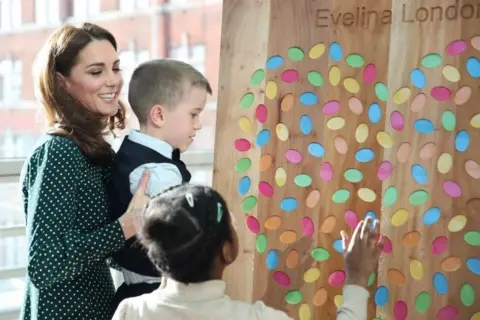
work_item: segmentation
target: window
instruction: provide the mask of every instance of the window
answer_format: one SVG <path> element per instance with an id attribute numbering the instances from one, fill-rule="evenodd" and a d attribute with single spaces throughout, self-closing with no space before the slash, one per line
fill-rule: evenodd
<path id="1" fill-rule="evenodd" d="M 124 79 L 124 84 L 122 92 L 125 96 L 128 95 L 128 88 L 131 77 L 136 67 L 140 64 L 150 59 L 150 55 L 149 50 L 145 49 L 136 51 L 134 50 L 128 51 L 124 51 L 119 53 L 120 65 L 122 70 L 122 74 Z"/>
<path id="2" fill-rule="evenodd" d="M 75 18 L 80 19 L 85 19 L 89 17 L 94 16 L 100 13 L 100 1 L 98 0 L 74 0 L 73 14 Z"/>
<path id="3" fill-rule="evenodd" d="M 181 37 L 181 41 L 182 43 L 178 46 L 170 48 L 169 53 L 169 57 L 173 59 L 179 60 L 190 64 L 199 71 L 203 74 L 205 74 L 206 48 L 204 44 L 200 44 L 192 45 L 189 44 L 189 37 L 187 33 L 183 33 Z"/>
<path id="4" fill-rule="evenodd" d="M 3 104 L 9 105 L 15 103 L 20 102 L 22 94 L 22 62 L 19 60 L 5 60 L 0 62 L 0 105 Z"/>
<path id="5" fill-rule="evenodd" d="M 119 0 L 119 5 L 118 3 L 119 9 L 120 11 L 129 12 L 133 11 L 137 9 L 148 9 L 150 5 L 149 0 Z"/>
<path id="6" fill-rule="evenodd" d="M 35 0 L 35 22 L 40 25 L 46 25 L 59 23 L 60 21 L 59 0 Z"/>
<path id="7" fill-rule="evenodd" d="M 12 29 L 17 28 L 21 25 L 21 14 L 22 16 L 21 7 L 21 0 L 0 0 L 0 30 L 8 30 Z"/>

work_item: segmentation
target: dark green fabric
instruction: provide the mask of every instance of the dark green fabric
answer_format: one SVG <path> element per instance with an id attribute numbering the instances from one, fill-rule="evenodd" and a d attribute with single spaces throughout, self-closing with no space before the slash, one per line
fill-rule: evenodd
<path id="1" fill-rule="evenodd" d="M 107 261 L 110 254 L 124 245 L 124 236 L 118 220 L 112 222 L 109 217 L 110 212 L 106 186 L 109 178 L 110 168 L 91 165 L 73 142 L 66 138 L 47 135 L 26 162 L 21 177 L 22 192 L 26 217 L 28 245 L 28 260 L 25 298 L 20 320 L 55 320 L 59 319 L 80 320 L 110 320 L 113 314 L 111 304 L 114 294 L 114 287 Z"/>

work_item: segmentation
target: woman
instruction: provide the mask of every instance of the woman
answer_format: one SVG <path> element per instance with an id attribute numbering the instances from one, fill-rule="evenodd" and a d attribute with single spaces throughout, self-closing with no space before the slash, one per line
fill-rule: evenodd
<path id="1" fill-rule="evenodd" d="M 36 76 L 36 92 L 46 114 L 50 130 L 41 140 L 26 162 L 22 172 L 21 180 L 29 248 L 26 284 L 26 295 L 20 319 L 31 320 L 81 319 L 102 320 L 111 319 L 113 311 L 110 306 L 114 293 L 114 286 L 107 262 L 109 254 L 121 248 L 126 240 L 135 234 L 134 215 L 147 201 L 144 191 L 148 178 L 146 173 L 138 191 L 125 214 L 117 220 L 110 221 L 107 191 L 110 164 L 114 153 L 104 137 L 116 128 L 124 128 L 125 110 L 118 98 L 123 85 L 119 64 L 116 41 L 111 33 L 95 25 L 87 23 L 78 28 L 67 25 L 62 27 L 51 36 L 38 56 L 38 68 Z"/>

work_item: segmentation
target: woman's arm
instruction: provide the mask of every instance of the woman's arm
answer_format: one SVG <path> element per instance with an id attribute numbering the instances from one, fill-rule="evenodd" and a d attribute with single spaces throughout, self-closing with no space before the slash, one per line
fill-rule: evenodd
<path id="1" fill-rule="evenodd" d="M 33 284 L 38 288 L 46 288 L 57 282 L 72 279 L 83 271 L 89 262 L 103 260 L 108 254 L 122 247 L 125 239 L 119 221 L 111 223 L 91 232 L 86 233 L 73 230 L 76 209 L 83 204 L 78 203 L 76 186 L 81 174 L 79 167 L 80 162 L 85 161 L 79 151 L 73 143 L 56 139 L 52 139 L 37 150 L 30 160 L 27 177 L 28 181 L 27 191 L 27 232 L 29 236 L 29 258 L 27 272 Z"/>

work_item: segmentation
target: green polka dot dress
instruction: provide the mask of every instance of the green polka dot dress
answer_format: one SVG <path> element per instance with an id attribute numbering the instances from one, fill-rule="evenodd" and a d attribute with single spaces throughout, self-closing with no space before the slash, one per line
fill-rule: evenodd
<path id="1" fill-rule="evenodd" d="M 111 320 L 113 312 L 110 305 L 114 294 L 114 287 L 108 264 L 110 253 L 121 248 L 124 243 L 124 237 L 119 221 L 110 221 L 107 188 L 110 167 L 101 167 L 90 164 L 73 142 L 65 138 L 48 135 L 42 141 L 27 161 L 21 174 L 22 191 L 26 220 L 28 244 L 28 260 L 26 282 L 26 293 L 20 319 L 27 320 L 55 320 L 60 319 L 77 320 Z"/>

